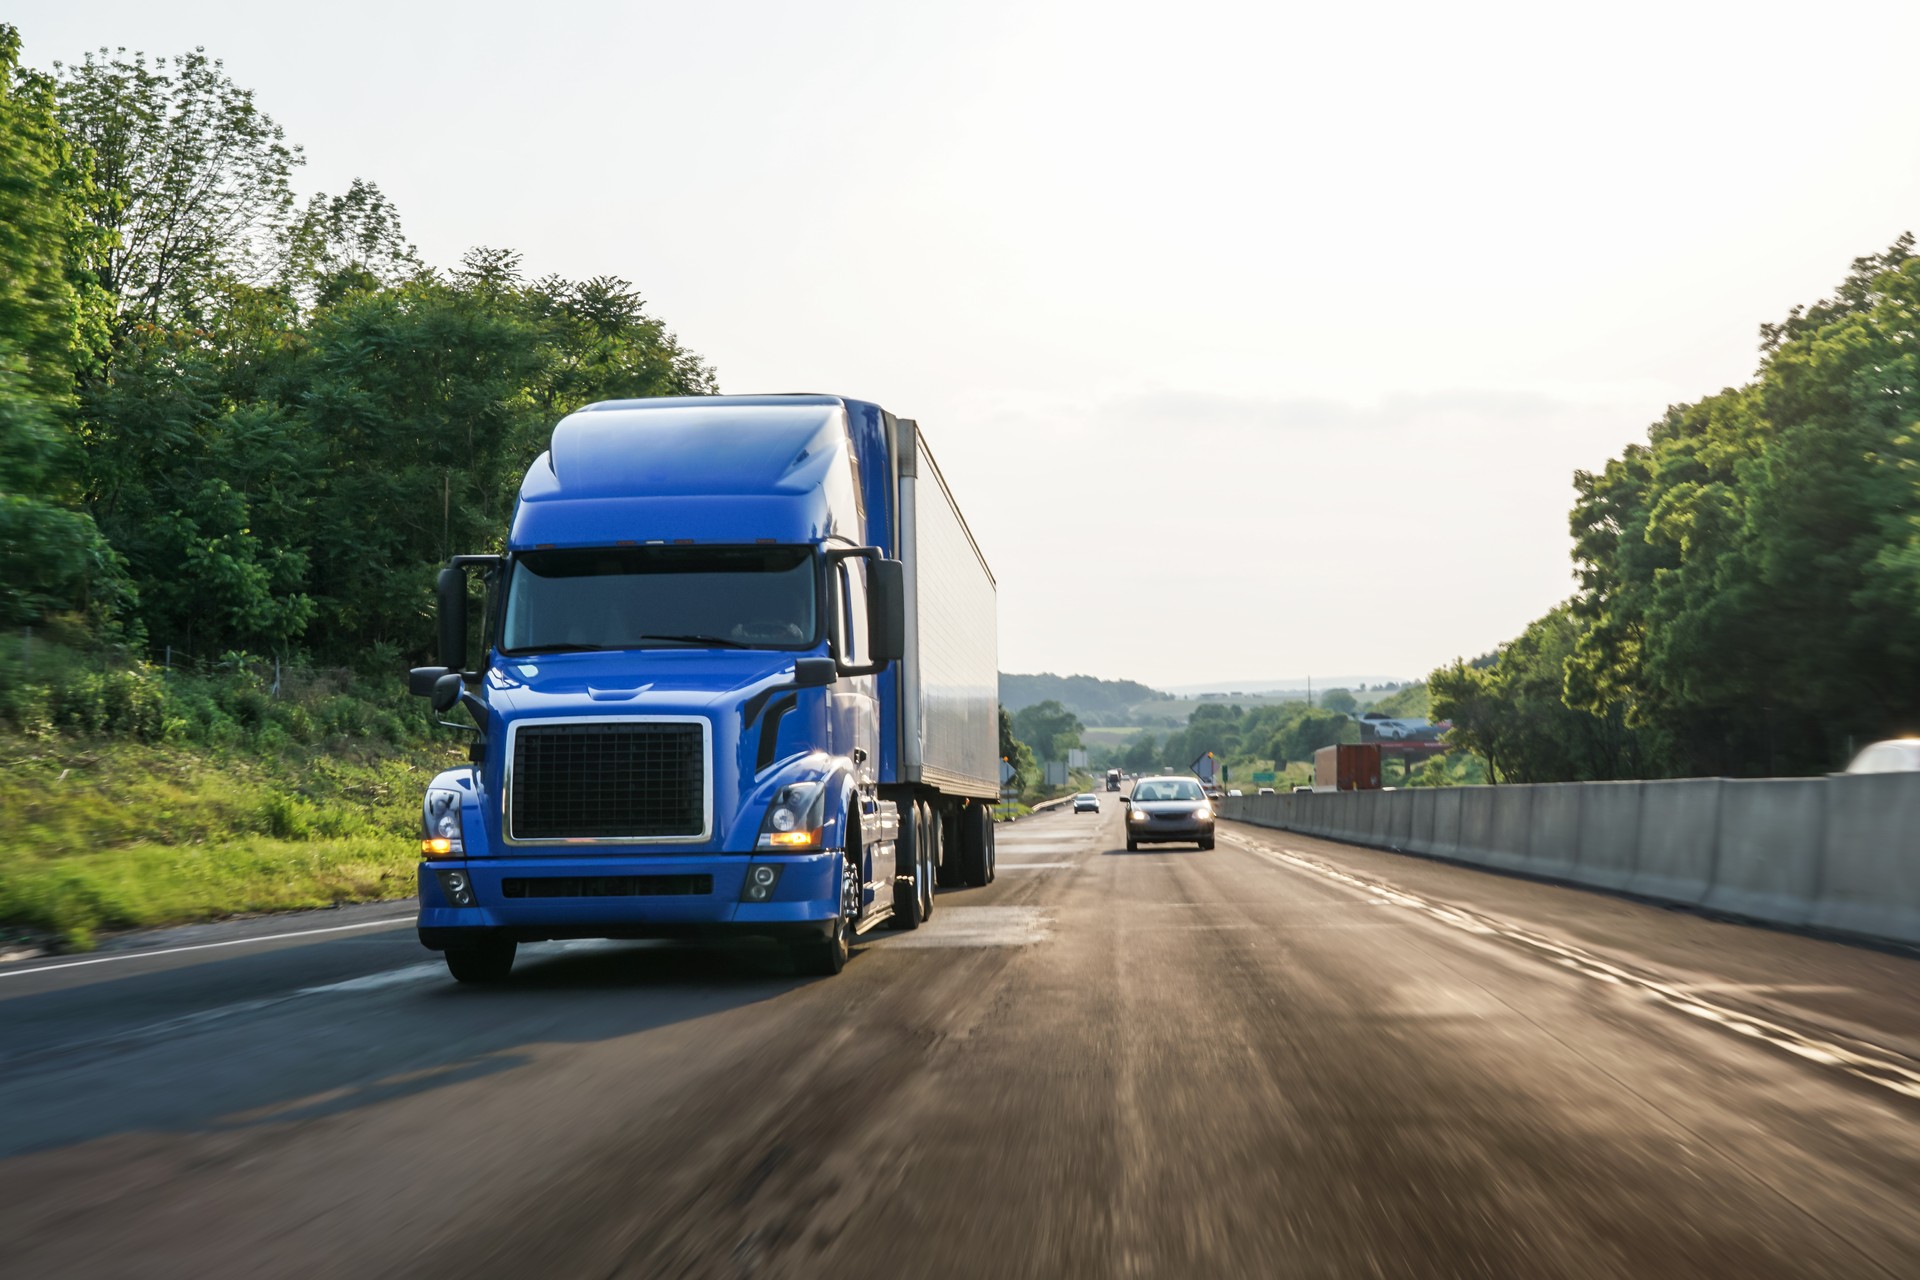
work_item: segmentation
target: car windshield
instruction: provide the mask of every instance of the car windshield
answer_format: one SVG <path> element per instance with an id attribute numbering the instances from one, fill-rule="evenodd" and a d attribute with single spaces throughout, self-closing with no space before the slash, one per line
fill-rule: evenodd
<path id="1" fill-rule="evenodd" d="M 1156 779 L 1143 781 L 1137 785 L 1131 798 L 1135 801 L 1198 801 L 1205 798 L 1200 785 L 1196 782 L 1178 779 Z"/>
<path id="2" fill-rule="evenodd" d="M 696 647 L 800 649 L 815 643 L 817 586 L 812 549 L 804 546 L 707 547 L 648 546 L 530 551 L 515 555 L 506 595 L 500 646 L 506 654 L 652 647 Z"/>

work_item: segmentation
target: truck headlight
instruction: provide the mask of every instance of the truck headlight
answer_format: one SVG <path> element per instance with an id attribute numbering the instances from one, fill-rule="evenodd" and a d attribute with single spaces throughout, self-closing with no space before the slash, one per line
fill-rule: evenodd
<path id="1" fill-rule="evenodd" d="M 464 847 L 460 791 L 448 788 L 429 788 L 424 801 L 421 851 L 424 859 L 464 856 Z"/>
<path id="2" fill-rule="evenodd" d="M 756 843 L 756 850 L 803 851 L 822 848 L 825 787 L 823 782 L 807 782 L 786 786 L 776 792 L 769 804 Z"/>

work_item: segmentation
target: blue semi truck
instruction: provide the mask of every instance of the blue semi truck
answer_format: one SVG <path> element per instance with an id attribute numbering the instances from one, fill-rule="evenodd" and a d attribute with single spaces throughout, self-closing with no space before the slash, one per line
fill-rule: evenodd
<path id="1" fill-rule="evenodd" d="M 505 980 L 521 941 L 582 937 L 770 940 L 789 947 L 802 972 L 838 973 L 853 936 L 881 922 L 913 929 L 934 911 L 936 886 L 983 885 L 994 877 L 992 805 L 999 788 L 995 582 L 916 424 L 863 401 L 821 394 L 669 398 L 599 402 L 565 418 L 524 478 L 503 554 L 455 556 L 438 577 L 439 665 L 413 669 L 409 687 L 445 715 L 462 706 L 471 720 L 470 764 L 436 776 L 425 794 L 418 934 L 463 983 Z"/>

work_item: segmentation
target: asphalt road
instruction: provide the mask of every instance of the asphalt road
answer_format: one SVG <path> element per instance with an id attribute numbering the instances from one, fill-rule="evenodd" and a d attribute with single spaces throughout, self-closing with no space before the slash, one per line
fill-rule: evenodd
<path id="1" fill-rule="evenodd" d="M 197 930 L 144 951 L 0 967 L 0 1274 L 24 1276 L 1165 1277 L 1238 1276 L 1915 1276 L 1920 1264 L 1920 961 L 1440 864 L 1229 825 L 1217 849 L 1121 849 L 1119 805 L 1097 816 L 1045 815 L 1004 830 L 995 885 L 940 895 L 935 919 L 916 933 L 871 935 L 838 978 L 795 979 L 779 957 L 579 942 L 526 948 L 508 989 L 458 988 L 388 907 Z"/>

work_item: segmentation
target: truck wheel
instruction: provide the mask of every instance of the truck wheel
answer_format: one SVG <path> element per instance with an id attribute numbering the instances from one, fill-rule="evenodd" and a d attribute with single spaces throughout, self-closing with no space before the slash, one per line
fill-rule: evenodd
<path id="1" fill-rule="evenodd" d="M 991 859 L 992 819 L 988 807 L 976 802 L 969 804 L 961 819 L 961 847 L 960 867 L 963 884 L 970 887 L 984 886 L 990 881 L 992 873 Z"/>
<path id="2" fill-rule="evenodd" d="M 997 836 L 998 824 L 992 821 L 990 817 L 986 825 L 987 837 L 987 881 L 991 883 L 997 878 Z"/>
<path id="3" fill-rule="evenodd" d="M 940 816 L 941 829 L 936 880 L 940 888 L 960 887 L 964 882 L 961 864 L 961 852 L 963 844 L 964 809 L 957 809 Z"/>
<path id="4" fill-rule="evenodd" d="M 516 955 L 517 945 L 513 940 L 503 941 L 490 941 L 473 945 L 447 948 L 444 957 L 451 975 L 458 981 L 465 984 L 489 984 L 502 982 L 508 977 Z"/>
<path id="5" fill-rule="evenodd" d="M 911 803 L 902 810 L 893 882 L 892 913 L 888 923 L 890 928 L 897 930 L 910 930 L 916 928 L 922 919 L 920 880 L 922 876 L 926 843 L 922 807 Z M 903 872 L 902 868 L 911 868 L 910 872 Z"/>
<path id="6" fill-rule="evenodd" d="M 836 975 L 844 969 L 849 953 L 845 917 L 835 920 L 833 936 L 826 940 L 798 945 L 792 950 L 795 970 L 802 975 L 828 977 Z"/>
<path id="7" fill-rule="evenodd" d="M 937 872 L 942 856 L 944 819 L 936 807 L 930 805 L 922 807 L 926 817 L 924 852 L 919 882 L 922 919 L 929 919 L 934 912 Z"/>

